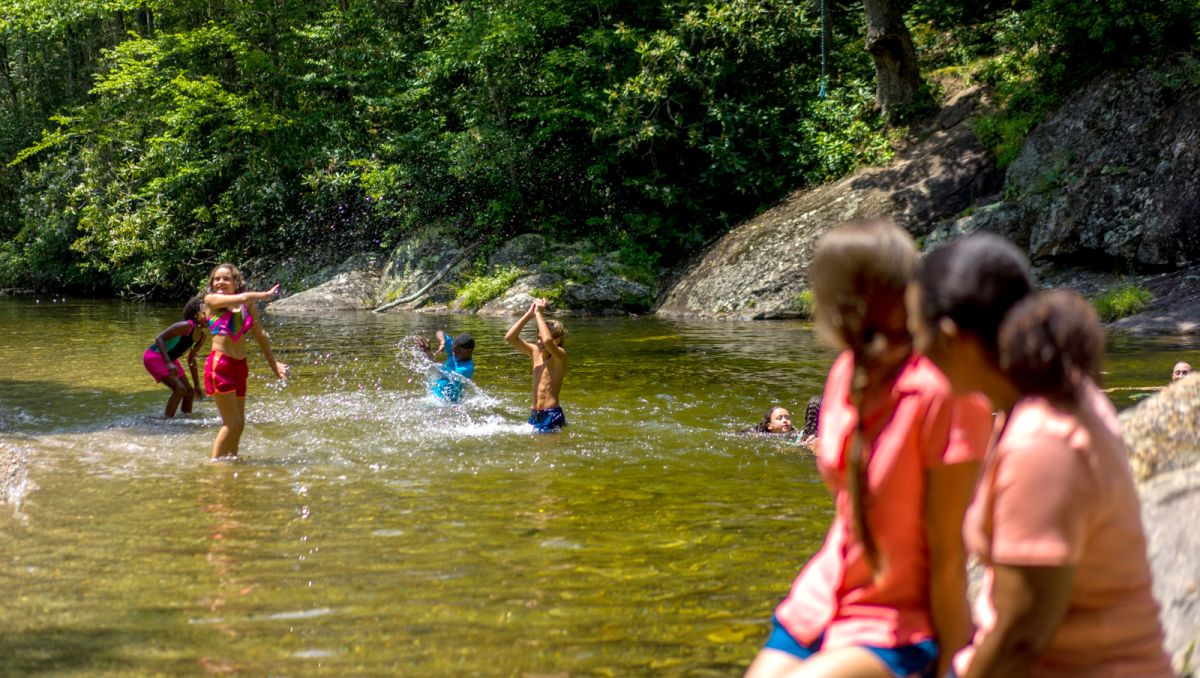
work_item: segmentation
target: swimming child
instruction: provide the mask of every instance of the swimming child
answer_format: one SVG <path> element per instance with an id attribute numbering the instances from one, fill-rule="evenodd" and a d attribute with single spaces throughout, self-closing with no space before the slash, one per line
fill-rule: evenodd
<path id="1" fill-rule="evenodd" d="M 546 299 L 537 299 L 506 333 L 504 340 L 532 359 L 532 409 L 529 422 L 538 433 L 555 432 L 568 425 L 558 399 L 566 369 L 567 356 L 563 347 L 564 329 L 560 321 L 544 319 Z M 536 345 L 525 341 L 521 337 L 521 331 L 530 319 L 536 319 L 537 329 Z"/>
<path id="2" fill-rule="evenodd" d="M 795 431 L 794 427 L 791 421 L 790 413 L 786 408 L 776 405 L 769 408 L 764 415 L 761 421 L 752 428 L 749 432 L 756 433 L 790 433 Z"/>
<path id="3" fill-rule="evenodd" d="M 277 361 L 271 350 L 268 337 L 258 319 L 258 311 L 254 302 L 270 299 L 279 294 L 279 284 L 264 292 L 246 292 L 243 275 L 234 264 L 224 263 L 215 267 L 210 274 L 204 301 L 209 313 L 209 331 L 212 336 L 212 350 L 206 362 L 204 376 L 206 393 L 214 399 L 223 422 L 213 444 L 212 459 L 237 458 L 240 439 L 245 426 L 245 402 L 248 371 L 244 338 L 247 332 L 251 333 L 276 377 L 281 380 L 287 379 L 289 367 L 284 363 Z"/>
<path id="4" fill-rule="evenodd" d="M 789 676 L 852 676 L 867 678 L 934 674 L 935 666 L 949 669 L 949 653 L 965 644 L 971 627 L 966 602 L 966 571 L 960 528 L 990 429 L 990 414 L 981 399 L 955 400 L 946 379 L 931 362 L 914 351 L 903 300 L 920 264 L 909 234 L 887 221 L 843 223 L 820 240 L 810 267 L 816 326 L 825 340 L 841 350 L 826 381 L 816 454 L 817 466 L 832 495 L 835 514 L 824 543 L 794 581 L 790 593 L 775 609 L 772 632 L 746 673 L 753 678 Z"/>
<path id="5" fill-rule="evenodd" d="M 197 370 L 196 355 L 203 343 L 206 333 L 202 323 L 203 315 L 203 298 L 198 296 L 187 301 L 182 314 L 182 320 L 173 324 L 158 334 L 155 340 L 143 354 L 144 367 L 156 381 L 171 389 L 172 393 L 166 404 L 164 418 L 172 418 L 182 402 L 182 411 L 186 414 L 192 411 L 194 398 L 203 397 Z M 186 352 L 192 380 L 192 386 L 188 382 L 178 359 Z"/>
<path id="6" fill-rule="evenodd" d="M 472 379 L 474 371 L 473 354 L 475 342 L 471 334 L 463 333 L 456 337 L 450 337 L 440 330 L 435 334 L 439 343 L 436 350 L 432 350 L 428 341 L 423 338 L 417 338 L 417 345 L 431 362 L 436 362 L 435 355 L 445 350 L 447 358 L 442 368 L 444 374 L 431 385 L 431 393 L 440 399 L 453 403 L 458 403 L 461 399 L 465 381 Z"/>

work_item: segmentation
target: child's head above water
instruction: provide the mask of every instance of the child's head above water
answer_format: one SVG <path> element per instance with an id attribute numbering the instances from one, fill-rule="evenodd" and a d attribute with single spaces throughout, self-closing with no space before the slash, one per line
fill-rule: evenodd
<path id="1" fill-rule="evenodd" d="M 475 341 L 472 335 L 468 333 L 462 333 L 453 339 L 453 350 L 454 358 L 459 361 L 468 361 L 472 359 Z"/>
<path id="2" fill-rule="evenodd" d="M 759 423 L 753 430 L 760 433 L 788 433 L 794 431 L 789 411 L 785 408 L 776 404 L 768 409 Z"/>

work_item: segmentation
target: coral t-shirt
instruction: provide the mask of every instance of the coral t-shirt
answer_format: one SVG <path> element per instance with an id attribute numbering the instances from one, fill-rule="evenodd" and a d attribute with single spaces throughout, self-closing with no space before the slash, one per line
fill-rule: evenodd
<path id="1" fill-rule="evenodd" d="M 1140 516 L 1140 506 L 1114 407 L 1089 380 L 1078 408 L 1064 409 L 1039 396 L 1022 399 L 1013 409 L 1002 436 L 986 460 L 977 491 L 964 523 L 964 543 L 988 565 L 1025 566 L 1076 566 L 1074 583 L 1065 617 L 1035 667 L 1035 676 L 1173 676 L 1165 653 Z M 980 627 L 973 642 L 977 646 L 996 624 L 991 595 L 992 573 L 989 566 L 975 614 Z M 969 646 L 954 658 L 957 671 L 964 674 L 974 653 Z"/>
<path id="2" fill-rule="evenodd" d="M 823 546 L 797 577 L 787 598 L 775 610 L 776 619 L 801 643 L 812 644 L 824 633 L 824 650 L 856 645 L 896 647 L 934 638 L 929 599 L 929 566 L 925 524 L 927 471 L 937 466 L 977 460 L 984 456 L 992 421 L 985 399 L 977 397 L 954 398 L 943 374 L 925 357 L 912 355 L 900 371 L 885 401 L 866 413 L 865 428 L 876 435 L 867 470 L 867 521 L 885 567 L 876 581 L 854 530 L 845 459 L 859 417 L 850 399 L 854 357 L 848 351 L 839 356 L 830 371 L 821 409 L 817 454 L 818 467 L 834 495 L 835 517 Z"/>

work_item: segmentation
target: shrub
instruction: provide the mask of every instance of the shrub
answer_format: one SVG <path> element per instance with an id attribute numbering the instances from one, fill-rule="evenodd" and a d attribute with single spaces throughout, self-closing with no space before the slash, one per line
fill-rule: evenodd
<path id="1" fill-rule="evenodd" d="M 804 289 L 793 298 L 793 305 L 796 311 L 804 318 L 812 318 L 814 299 L 813 293 L 811 289 Z"/>
<path id="2" fill-rule="evenodd" d="M 1146 304 L 1154 298 L 1152 292 L 1134 284 L 1126 284 L 1119 287 L 1108 290 L 1098 296 L 1092 300 L 1093 306 L 1103 321 L 1110 322 L 1139 313 L 1145 308 Z"/>
<path id="3" fill-rule="evenodd" d="M 501 295 L 509 289 L 515 281 L 527 273 L 519 267 L 506 267 L 497 270 L 489 275 L 481 275 L 471 278 L 462 286 L 455 289 L 457 298 L 463 307 L 474 310 L 491 300 Z"/>

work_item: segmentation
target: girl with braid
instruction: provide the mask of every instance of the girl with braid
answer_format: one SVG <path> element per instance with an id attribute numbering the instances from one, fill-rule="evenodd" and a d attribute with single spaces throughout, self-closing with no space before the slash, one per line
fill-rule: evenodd
<path id="1" fill-rule="evenodd" d="M 746 673 L 749 677 L 802 676 L 893 677 L 939 675 L 949 669 L 949 656 L 969 639 L 970 623 L 965 594 L 965 564 L 960 531 L 991 425 L 987 404 L 978 396 L 955 400 L 944 376 L 925 358 L 913 352 L 904 296 L 918 271 L 919 260 L 910 236 L 888 221 L 844 223 L 820 241 L 810 268 L 816 326 L 824 339 L 841 351 L 830 370 L 821 407 L 816 456 L 819 469 L 834 498 L 835 516 L 823 546 L 798 575 L 788 596 L 776 607 L 772 633 Z"/>

